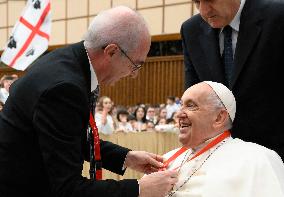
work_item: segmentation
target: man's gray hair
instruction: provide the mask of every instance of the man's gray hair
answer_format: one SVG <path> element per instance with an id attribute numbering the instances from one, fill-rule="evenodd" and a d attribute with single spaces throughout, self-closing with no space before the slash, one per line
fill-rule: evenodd
<path id="1" fill-rule="evenodd" d="M 220 99 L 218 95 L 213 91 L 211 91 L 208 96 L 207 99 L 207 101 L 213 109 L 214 110 L 223 109 L 227 110 L 223 103 Z M 232 127 L 232 122 L 230 118 L 228 118 L 228 120 L 225 124 L 225 126 L 224 124 L 225 129 L 231 129 Z"/>
<path id="2" fill-rule="evenodd" d="M 118 6 L 101 12 L 93 19 L 93 20 L 84 36 L 85 46 L 92 49 L 97 50 L 110 44 L 118 44 L 123 50 L 128 51 L 137 49 L 139 45 L 147 35 L 150 39 L 150 34 L 145 20 L 139 13 L 132 9 L 124 6 Z"/>

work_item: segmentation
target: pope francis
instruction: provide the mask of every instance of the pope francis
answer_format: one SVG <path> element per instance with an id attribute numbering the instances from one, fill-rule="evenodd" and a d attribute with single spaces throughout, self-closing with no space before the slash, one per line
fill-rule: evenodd
<path id="1" fill-rule="evenodd" d="M 167 196 L 180 197 L 284 197 L 284 165 L 279 155 L 274 151 L 260 145 L 231 137 L 230 129 L 235 116 L 236 108 L 236 102 L 234 96 L 230 90 L 222 84 L 210 81 L 204 81 L 188 88 L 184 93 L 182 97 L 182 107 L 178 114 L 180 130 L 179 139 L 183 146 L 164 155 L 164 168 L 178 170 L 178 181 Z"/>

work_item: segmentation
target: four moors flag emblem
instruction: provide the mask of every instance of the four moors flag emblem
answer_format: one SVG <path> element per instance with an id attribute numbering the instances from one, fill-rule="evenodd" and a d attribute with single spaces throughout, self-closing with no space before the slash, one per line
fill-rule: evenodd
<path id="1" fill-rule="evenodd" d="M 35 60 L 48 49 L 48 42 L 50 37 L 51 23 L 50 0 L 28 0 L 23 12 L 19 19 L 15 25 L 3 52 L 1 59 L 2 62 L 11 67 L 18 70 L 24 70 Z"/>

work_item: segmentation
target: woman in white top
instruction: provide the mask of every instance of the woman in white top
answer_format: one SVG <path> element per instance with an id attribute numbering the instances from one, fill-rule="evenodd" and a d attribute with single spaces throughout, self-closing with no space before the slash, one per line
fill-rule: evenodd
<path id="1" fill-rule="evenodd" d="M 113 104 L 110 98 L 106 96 L 102 96 L 99 100 L 96 107 L 97 108 L 96 110 L 95 119 L 98 129 L 99 133 L 106 134 L 104 135 L 109 135 L 113 133 L 115 129 L 114 126 L 114 121 L 112 116 L 112 112 Z"/>

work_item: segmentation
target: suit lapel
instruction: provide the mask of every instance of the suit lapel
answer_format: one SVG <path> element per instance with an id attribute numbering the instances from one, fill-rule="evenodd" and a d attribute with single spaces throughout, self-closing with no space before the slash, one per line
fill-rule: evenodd
<path id="1" fill-rule="evenodd" d="M 199 43 L 202 47 L 195 47 L 197 48 L 201 48 L 201 54 L 203 54 L 201 57 L 200 61 L 203 61 L 207 68 L 211 69 L 206 71 L 211 73 L 209 75 L 208 72 L 205 76 L 210 75 L 211 80 L 215 80 L 218 79 L 218 82 L 225 82 L 224 71 L 222 64 L 220 55 L 219 42 L 219 35 L 218 37 L 219 32 L 218 29 L 214 29 L 212 28 L 208 25 L 204 23 L 201 23 L 201 27 L 204 33 L 199 35 Z"/>
<path id="2" fill-rule="evenodd" d="M 240 23 L 238 38 L 235 52 L 234 63 L 234 67 L 232 79 L 232 87 L 233 87 L 243 68 L 251 52 L 252 52 L 255 45 L 256 44 L 262 29 L 260 24 L 262 19 L 255 14 L 256 9 L 255 8 L 251 9 L 252 5 L 245 5 L 244 9 L 241 16 Z"/>

